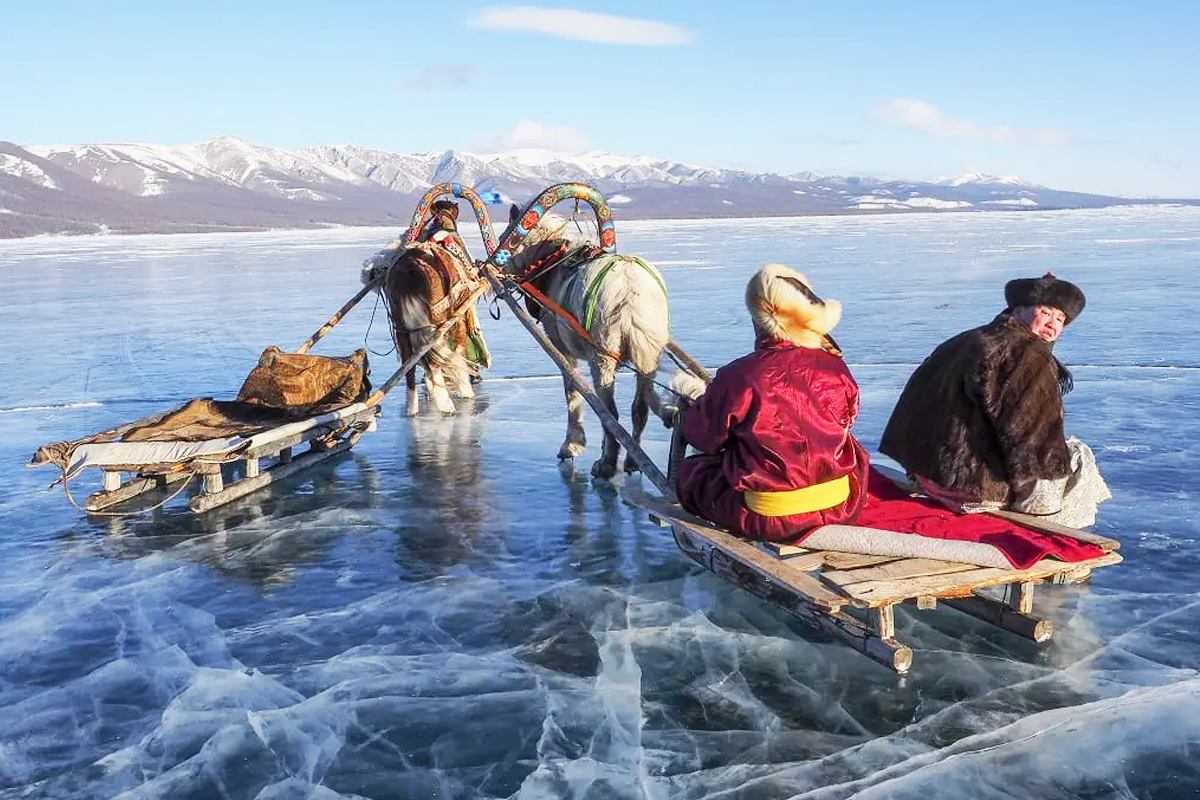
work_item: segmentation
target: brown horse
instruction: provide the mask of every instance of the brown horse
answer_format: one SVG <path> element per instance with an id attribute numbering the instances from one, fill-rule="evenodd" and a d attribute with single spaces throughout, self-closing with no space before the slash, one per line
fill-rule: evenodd
<path id="1" fill-rule="evenodd" d="M 431 218 L 414 244 L 394 242 L 364 263 L 362 281 L 369 284 L 384 275 L 378 289 L 388 304 L 398 356 L 402 363 L 429 342 L 438 327 L 456 311 L 481 280 L 455 225 L 459 207 L 452 201 L 437 201 L 433 206 Z M 441 414 L 453 414 L 455 410 L 450 394 L 466 399 L 475 397 L 470 378 L 491 363 L 472 307 L 468 310 L 445 338 L 431 349 L 421 360 L 427 397 Z M 407 395 L 407 412 L 411 417 L 419 412 L 415 369 L 406 375 Z"/>

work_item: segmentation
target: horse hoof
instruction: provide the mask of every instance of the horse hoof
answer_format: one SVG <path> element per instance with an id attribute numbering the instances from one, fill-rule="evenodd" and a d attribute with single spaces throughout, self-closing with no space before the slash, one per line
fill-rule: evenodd
<path id="1" fill-rule="evenodd" d="M 616 464 L 608 464 L 600 460 L 593 464 L 591 471 L 593 477 L 602 480 L 611 480 L 616 474 Z"/>
<path id="2" fill-rule="evenodd" d="M 585 448 L 584 444 L 572 442 L 568 442 L 563 444 L 558 453 L 558 459 L 563 460 L 572 459 L 584 452 Z"/>
<path id="3" fill-rule="evenodd" d="M 640 472 L 641 469 L 637 462 L 630 459 L 626 459 L 624 464 L 623 469 L 626 474 L 634 474 Z"/>

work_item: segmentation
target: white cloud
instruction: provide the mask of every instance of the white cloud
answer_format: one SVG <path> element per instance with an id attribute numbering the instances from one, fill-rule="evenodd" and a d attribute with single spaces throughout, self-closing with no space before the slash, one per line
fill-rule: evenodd
<path id="1" fill-rule="evenodd" d="M 402 86 L 406 89 L 412 91 L 432 91 L 455 90 L 464 88 L 482 78 L 482 73 L 473 66 L 462 64 L 449 64 L 425 68 L 403 81 Z"/>
<path id="2" fill-rule="evenodd" d="M 879 105 L 875 110 L 876 116 L 886 122 L 919 131 L 936 137 L 984 140 L 999 144 L 1028 144 L 1047 147 L 1061 146 L 1071 144 L 1073 140 L 1066 133 L 1052 129 L 1031 129 L 997 125 L 985 125 L 969 120 L 949 116 L 930 103 L 910 98 L 893 98 Z"/>
<path id="3" fill-rule="evenodd" d="M 586 149 L 587 139 L 579 130 L 565 126 L 549 126 L 533 120 L 522 120 L 507 132 L 487 142 L 486 146 L 498 150 L 504 150 L 534 148 L 550 150 L 563 153 L 577 153 Z"/>
<path id="4" fill-rule="evenodd" d="M 467 26 L 487 30 L 528 31 L 570 39 L 609 44 L 650 46 L 681 45 L 690 43 L 695 36 L 692 32 L 680 27 L 666 23 L 567 9 L 549 9 L 530 6 L 499 6 L 485 8 L 466 21 Z"/>

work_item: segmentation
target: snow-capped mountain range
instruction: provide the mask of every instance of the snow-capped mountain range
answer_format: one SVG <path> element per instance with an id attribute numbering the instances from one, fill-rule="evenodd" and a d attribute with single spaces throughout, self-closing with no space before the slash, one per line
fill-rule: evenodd
<path id="1" fill-rule="evenodd" d="M 0 141 L 0 238 L 50 233 L 143 232 L 242 230 L 348 224 L 405 225 L 418 199 L 430 185 L 453 180 L 522 204 L 552 183 L 586 181 L 604 192 L 620 218 L 718 217 L 921 211 L 1099 207 L 1140 201 L 1052 190 L 1014 178 L 975 174 L 917 182 L 800 173 L 783 175 L 694 166 L 674 161 L 597 152 L 569 155 L 542 150 L 517 150 L 492 154 L 457 152 L 398 154 L 351 145 L 319 146 L 293 150 L 267 147 L 228 136 L 178 147 L 148 144 L 18 145 Z"/>

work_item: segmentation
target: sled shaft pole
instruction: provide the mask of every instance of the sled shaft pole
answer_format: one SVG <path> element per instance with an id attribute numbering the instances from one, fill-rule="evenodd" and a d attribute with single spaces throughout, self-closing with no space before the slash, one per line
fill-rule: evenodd
<path id="1" fill-rule="evenodd" d="M 496 295 L 502 297 L 523 325 L 547 353 L 574 387 L 580 392 L 598 416 L 603 426 L 624 448 L 627 454 L 637 463 L 643 474 L 664 495 L 669 491 L 667 478 L 639 445 L 605 406 L 571 361 L 558 350 L 521 305 L 494 275 L 490 267 L 485 267 L 484 273 L 490 282 Z"/>
<path id="2" fill-rule="evenodd" d="M 362 287 L 359 292 L 346 303 L 295 352 L 301 354 L 305 353 L 318 341 L 322 338 L 356 305 L 377 285 L 379 281 L 375 281 Z"/>
<path id="3" fill-rule="evenodd" d="M 702 380 L 707 384 L 712 382 L 712 376 L 708 371 L 688 354 L 673 340 L 669 340 L 667 344 L 667 348 L 681 364 L 686 369 Z"/>

